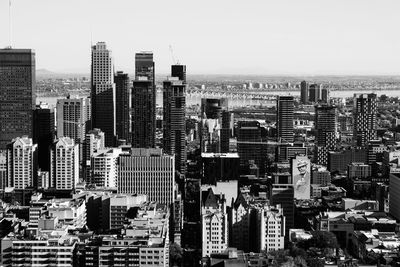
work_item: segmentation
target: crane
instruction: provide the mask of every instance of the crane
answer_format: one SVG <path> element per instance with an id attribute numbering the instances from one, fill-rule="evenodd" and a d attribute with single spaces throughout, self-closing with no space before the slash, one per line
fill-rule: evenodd
<path id="1" fill-rule="evenodd" d="M 171 55 L 173 63 L 174 64 L 179 65 L 179 60 L 175 60 L 174 54 L 173 50 L 172 45 L 169 45 L 169 48 Z"/>

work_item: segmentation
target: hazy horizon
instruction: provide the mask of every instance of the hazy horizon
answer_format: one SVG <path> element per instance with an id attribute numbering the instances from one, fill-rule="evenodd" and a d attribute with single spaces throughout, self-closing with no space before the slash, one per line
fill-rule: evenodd
<path id="1" fill-rule="evenodd" d="M 174 63 L 168 46 L 172 45 L 175 59 L 186 65 L 189 75 L 247 75 L 282 76 L 400 76 L 400 38 L 397 27 L 400 23 L 400 2 L 395 0 L 374 1 L 370 0 L 330 0 L 326 1 L 310 0 L 286 0 L 278 1 L 256 0 L 249 2 L 232 0 L 192 2 L 180 0 L 163 1 L 95 0 L 86 1 L 14 0 L 12 4 L 12 46 L 16 48 L 30 48 L 36 51 L 36 68 L 59 73 L 90 73 L 90 45 L 103 40 L 113 52 L 115 69 L 130 73 L 134 72 L 134 53 L 144 50 L 153 50 L 157 74 L 169 73 L 170 65 Z M 0 47 L 8 47 L 8 0 L 1 0 L 0 5 L 0 35 L 5 37 L 0 40 Z"/>

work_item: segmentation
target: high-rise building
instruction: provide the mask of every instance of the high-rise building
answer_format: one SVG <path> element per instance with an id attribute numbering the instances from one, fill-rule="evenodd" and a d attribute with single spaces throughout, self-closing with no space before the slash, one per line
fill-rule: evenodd
<path id="1" fill-rule="evenodd" d="M 201 160 L 202 166 L 201 170 L 202 178 L 202 184 L 216 185 L 217 181 L 222 181 L 239 180 L 240 160 L 238 153 L 201 153 Z"/>
<path id="2" fill-rule="evenodd" d="M 18 137 L 12 140 L 12 142 L 7 145 L 7 159 L 8 179 L 7 183 L 9 187 L 13 187 L 16 189 L 25 189 L 28 187 L 37 187 L 37 144 L 33 144 L 32 139 L 25 136 L 22 137 Z"/>
<path id="3" fill-rule="evenodd" d="M 112 57 L 111 50 L 107 49 L 106 43 L 102 42 L 98 42 L 96 45 L 92 46 L 91 78 L 91 90 L 92 112 L 92 124 L 93 128 L 100 128 L 105 134 L 105 146 L 114 146 L 116 133 L 116 91 L 115 87 Z"/>
<path id="4" fill-rule="evenodd" d="M 90 128 L 91 109 L 90 98 L 74 98 L 68 97 L 65 99 L 58 99 L 56 108 L 57 110 L 57 138 L 68 137 L 73 139 L 76 144 L 82 144 L 85 139 L 85 134 Z"/>
<path id="5" fill-rule="evenodd" d="M 156 114 L 156 98 L 155 75 L 155 65 L 153 59 L 153 52 L 142 52 L 135 54 L 135 80 L 133 81 L 132 94 L 131 93 L 132 101 L 132 112 L 131 117 L 132 123 L 131 127 L 132 133 L 132 147 L 139 148 L 155 148 Z"/>
<path id="6" fill-rule="evenodd" d="M 390 192 L 389 201 L 389 211 L 390 215 L 394 217 L 396 220 L 400 220 L 400 174 L 396 173 L 391 173 L 389 176 L 389 188 Z"/>
<path id="7" fill-rule="evenodd" d="M 262 136 L 262 131 L 263 129 L 258 121 L 239 121 L 237 129 L 237 150 L 239 155 L 241 168 L 244 170 L 255 164 L 258 169 L 261 176 L 265 174 L 267 166 L 267 143 Z"/>
<path id="8" fill-rule="evenodd" d="M 186 65 L 180 65 L 176 64 L 171 66 L 171 77 L 176 77 L 180 80 L 185 82 L 183 83 L 186 83 Z"/>
<path id="9" fill-rule="evenodd" d="M 284 143 L 293 143 L 294 139 L 294 128 L 293 123 L 294 115 L 294 101 L 293 96 L 277 96 L 277 131 L 278 141 Z"/>
<path id="10" fill-rule="evenodd" d="M 8 48 L 4 49 L 0 49 L 0 149 L 5 149 L 7 145 L 16 137 L 25 136 L 32 137 L 33 131 L 33 121 L 32 116 L 36 101 L 35 59 L 35 52 L 30 49 L 15 49 Z"/>
<path id="11" fill-rule="evenodd" d="M 163 154 L 161 149 L 146 149 L 140 148 L 138 149 L 132 149 L 131 154 L 121 154 L 119 158 L 119 166 L 117 188 L 118 193 L 127 194 L 146 194 L 149 201 L 155 201 L 166 204 L 170 204 L 174 201 L 175 189 L 175 169 L 174 156 Z"/>
<path id="12" fill-rule="evenodd" d="M 7 169 L 7 151 L 5 150 L 0 150 L 0 190 L 3 190 L 10 185 L 9 184 Z"/>
<path id="13" fill-rule="evenodd" d="M 289 234 L 289 229 L 294 228 L 294 186 L 287 184 L 274 184 L 271 189 L 271 194 L 270 199 L 272 205 L 276 205 L 280 204 L 283 210 L 283 214 L 286 218 L 285 231 L 285 243 L 288 242 Z"/>
<path id="14" fill-rule="evenodd" d="M 353 111 L 354 121 L 353 136 L 356 146 L 361 147 L 365 147 L 370 140 L 375 140 L 377 137 L 377 130 L 376 132 L 377 124 L 377 111 L 376 94 L 354 94 L 354 104 Z"/>
<path id="15" fill-rule="evenodd" d="M 33 135 L 33 142 L 38 145 L 38 164 L 39 168 L 43 171 L 50 171 L 50 147 L 52 143 L 55 136 L 55 123 L 54 110 L 49 108 L 47 104 L 42 103 L 35 108 L 33 115 L 34 124 Z"/>
<path id="16" fill-rule="evenodd" d="M 163 83 L 163 147 L 166 154 L 175 155 L 175 169 L 183 174 L 186 172 L 186 127 L 185 112 L 186 104 L 185 100 L 186 94 L 186 90 L 185 81 L 181 80 L 178 80 L 178 77 L 173 77 Z"/>
<path id="17" fill-rule="evenodd" d="M 309 87 L 309 102 L 314 103 L 318 103 L 322 96 L 322 85 L 320 84 L 311 84 Z"/>
<path id="18" fill-rule="evenodd" d="M 110 148 L 108 149 L 103 149 L 99 150 L 92 155 L 91 160 L 91 183 L 97 186 L 102 187 L 117 187 L 118 159 L 119 155 L 123 152 L 120 148 Z"/>
<path id="19" fill-rule="evenodd" d="M 328 152 L 335 149 L 336 145 L 337 135 L 337 111 L 335 106 L 325 104 L 315 105 L 315 118 L 316 140 L 316 160 L 317 164 L 326 165 L 328 164 Z"/>
<path id="20" fill-rule="evenodd" d="M 201 100 L 201 113 L 200 136 L 200 140 L 201 152 L 214 153 L 225 153 L 229 152 L 229 144 L 231 121 L 231 116 L 228 110 L 228 101 L 226 98 L 218 99 L 214 99 L 209 98 Z"/>
<path id="21" fill-rule="evenodd" d="M 103 132 L 99 129 L 95 129 L 91 130 L 86 134 L 85 141 L 83 148 L 83 177 L 85 181 L 89 181 L 91 178 L 91 158 L 95 152 L 96 152 L 101 149 L 104 149 L 105 145 L 104 132 Z"/>
<path id="22" fill-rule="evenodd" d="M 301 104 L 307 104 L 309 100 L 309 85 L 306 81 L 302 81 L 300 84 L 301 92 L 300 100 Z"/>
<path id="23" fill-rule="evenodd" d="M 203 197 L 202 202 L 202 247 L 202 257 L 210 256 L 211 254 L 220 253 L 226 250 L 228 246 L 228 215 L 226 211 L 226 200 L 223 195 L 215 195 L 211 188 L 207 191 L 202 192 Z"/>
<path id="24" fill-rule="evenodd" d="M 79 148 L 78 144 L 75 144 L 74 140 L 68 137 L 61 137 L 53 143 L 51 150 L 51 160 L 50 183 L 50 187 L 54 188 L 58 190 L 74 190 L 79 181 Z"/>
<path id="25" fill-rule="evenodd" d="M 130 120 L 131 98 L 131 91 L 129 77 L 127 73 L 123 73 L 122 71 L 118 71 L 114 76 L 114 80 L 116 87 L 116 134 L 118 139 L 122 139 L 130 143 L 131 135 L 130 136 L 131 129 Z"/>
<path id="26" fill-rule="evenodd" d="M 321 91 L 321 101 L 325 103 L 330 103 L 330 89 L 328 88 L 322 88 Z"/>
<path id="27" fill-rule="evenodd" d="M 137 80 L 133 81 L 132 96 L 132 141 L 132 147 L 137 148 L 151 148 L 155 147 L 155 103 L 153 98 L 154 92 L 153 83 L 146 77 L 139 77 Z"/>

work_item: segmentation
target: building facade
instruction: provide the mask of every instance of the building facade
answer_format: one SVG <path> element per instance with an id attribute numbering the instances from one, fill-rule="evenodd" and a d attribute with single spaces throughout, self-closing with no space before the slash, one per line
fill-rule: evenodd
<path id="1" fill-rule="evenodd" d="M 60 190 L 73 190 L 79 181 L 79 146 L 75 144 L 74 140 L 68 137 L 62 137 L 55 141 L 52 146 L 51 151 L 51 160 L 50 183 L 51 187 Z"/>
<path id="2" fill-rule="evenodd" d="M 377 111 L 376 94 L 355 94 L 353 104 L 354 102 L 353 113 L 354 118 L 353 131 L 353 137 L 355 145 L 359 147 L 366 147 L 370 140 L 376 140 L 377 136 Z"/>
<path id="3" fill-rule="evenodd" d="M 278 141 L 282 143 L 293 143 L 294 139 L 294 129 L 293 125 L 294 115 L 293 117 L 294 111 L 294 100 L 293 96 L 277 96 L 277 103 L 276 107 L 277 113 L 277 133 Z"/>
<path id="4" fill-rule="evenodd" d="M 92 46 L 91 77 L 91 90 L 92 112 L 92 127 L 101 129 L 105 134 L 105 146 L 114 146 L 116 133 L 116 90 L 114 80 L 114 76 L 112 56 L 111 50 L 107 49 L 106 43 L 102 42 L 98 42 L 96 45 Z"/>
<path id="5" fill-rule="evenodd" d="M 160 203 L 169 204 L 174 201 L 175 191 L 175 164 L 174 156 L 163 154 L 162 149 L 133 149 L 130 155 L 120 155 L 119 160 L 119 166 L 117 187 L 118 193 L 125 194 L 147 194 L 149 201 L 156 201 Z"/>
<path id="6" fill-rule="evenodd" d="M 175 169 L 185 175 L 186 169 L 186 121 L 185 117 L 186 101 L 186 88 L 185 81 L 177 80 L 178 78 L 172 77 L 176 79 L 164 80 L 163 87 L 163 139 L 163 147 L 165 152 L 171 155 L 175 155 Z"/>
<path id="7" fill-rule="evenodd" d="M 35 55 L 34 51 L 30 49 L 15 49 L 8 48 L 4 49 L 0 49 L 0 149 L 5 149 L 7 145 L 16 137 L 25 136 L 32 137 L 33 131 L 33 120 L 32 116 L 36 103 Z"/>
<path id="8" fill-rule="evenodd" d="M 118 70 L 114 76 L 114 80 L 116 87 L 116 133 L 118 140 L 122 139 L 129 143 L 131 139 L 131 124 L 130 120 L 131 98 L 131 93 L 130 82 L 128 74 Z"/>

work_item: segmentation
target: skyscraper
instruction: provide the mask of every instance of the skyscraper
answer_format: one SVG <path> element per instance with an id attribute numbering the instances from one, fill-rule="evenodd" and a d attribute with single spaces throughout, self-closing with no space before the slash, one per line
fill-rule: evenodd
<path id="1" fill-rule="evenodd" d="M 228 110 L 228 101 L 226 98 L 216 99 L 207 98 L 201 100 L 201 115 L 200 136 L 200 140 L 201 152 L 225 153 L 229 152 L 229 144 L 231 120 L 230 112 Z"/>
<path id="2" fill-rule="evenodd" d="M 131 97 L 131 90 L 129 82 L 129 77 L 127 73 L 123 73 L 122 71 L 118 71 L 114 76 L 114 80 L 116 87 L 116 134 L 118 139 L 122 139 L 130 143 L 131 136 L 130 133 L 130 119 Z"/>
<path id="3" fill-rule="evenodd" d="M 44 104 L 40 103 L 34 111 L 33 117 L 34 123 L 33 138 L 33 142 L 38 145 L 38 162 L 39 168 L 43 171 L 50 171 L 50 147 L 53 141 L 55 134 L 55 123 L 54 110 L 49 108 L 48 104 Z"/>
<path id="4" fill-rule="evenodd" d="M 65 99 L 58 99 L 56 108 L 57 110 L 57 137 L 69 137 L 73 139 L 78 144 L 82 144 L 85 139 L 86 132 L 90 129 L 91 107 L 90 102 L 91 98 L 71 98 L 70 96 Z"/>
<path id="5" fill-rule="evenodd" d="M 267 142 L 263 139 L 262 132 L 263 129 L 258 121 L 239 121 L 237 129 L 237 150 L 239 155 L 241 168 L 246 169 L 255 164 L 259 171 L 260 176 L 263 176 L 265 174 L 267 165 Z"/>
<path id="6" fill-rule="evenodd" d="M 311 84 L 309 87 L 309 101 L 313 103 L 316 103 L 321 99 L 322 95 L 322 85 L 318 84 Z"/>
<path id="7" fill-rule="evenodd" d="M 354 94 L 354 105 L 353 110 L 354 122 L 353 135 L 354 141 L 356 146 L 361 147 L 365 147 L 370 140 L 375 140 L 377 136 L 377 130 L 376 132 L 377 124 L 377 111 L 376 94 Z"/>
<path id="8" fill-rule="evenodd" d="M 7 186 L 12 187 L 16 189 L 25 189 L 28 187 L 33 187 L 37 186 L 37 144 L 33 144 L 32 139 L 26 136 L 18 137 L 12 140 L 7 146 L 7 161 L 8 177 Z"/>
<path id="9" fill-rule="evenodd" d="M 301 93 L 300 102 L 303 104 L 307 104 L 309 100 L 309 85 L 306 81 L 302 81 L 300 84 L 301 89 Z"/>
<path id="10" fill-rule="evenodd" d="M 155 75 L 153 56 L 152 52 L 142 52 L 140 53 L 136 53 L 135 58 L 135 81 L 133 82 L 132 95 L 132 146 L 138 148 L 151 148 L 155 147 L 156 111 L 155 113 L 156 103 L 156 98 Z"/>
<path id="11" fill-rule="evenodd" d="M 163 83 L 164 92 L 163 93 L 163 147 L 165 152 L 171 155 L 175 155 L 175 169 L 184 174 L 186 171 L 186 125 L 185 114 L 186 102 L 186 91 L 185 80 L 178 80 L 185 77 L 185 66 L 181 66 L 180 70 L 178 65 L 172 65 L 172 75 L 176 75 L 178 76 L 173 76 Z"/>
<path id="12" fill-rule="evenodd" d="M 328 151 L 335 149 L 336 145 L 337 129 L 337 111 L 335 106 L 325 104 L 315 105 L 315 118 L 316 140 L 316 154 L 317 164 L 319 164 L 327 166 L 328 162 Z"/>
<path id="13" fill-rule="evenodd" d="M 113 146 L 115 142 L 116 128 L 116 97 L 113 68 L 112 55 L 111 50 L 108 50 L 104 42 L 98 42 L 96 45 L 92 46 L 91 78 L 92 120 L 92 124 L 93 128 L 100 128 L 105 134 L 105 146 Z"/>
<path id="14" fill-rule="evenodd" d="M 58 190 L 70 190 L 75 189 L 75 187 L 79 181 L 79 146 L 75 144 L 74 140 L 68 137 L 61 137 L 53 143 L 51 151 L 51 158 L 50 187 L 54 188 Z"/>
<path id="15" fill-rule="evenodd" d="M 294 139 L 293 115 L 294 113 L 294 101 L 293 96 L 277 96 L 277 127 L 278 141 L 284 143 L 293 143 Z"/>
<path id="16" fill-rule="evenodd" d="M 0 49 L 0 149 L 5 149 L 8 144 L 15 138 L 21 136 L 27 136 L 32 137 L 33 127 L 33 120 L 32 116 L 36 101 L 35 58 L 35 52 L 30 49 L 14 49 L 8 48 L 6 49 Z"/>
<path id="17" fill-rule="evenodd" d="M 133 81 L 132 96 L 132 111 L 131 115 L 132 121 L 132 147 L 137 148 L 151 148 L 155 147 L 155 103 L 153 100 L 154 90 L 152 82 L 146 77 L 138 77 L 137 80 Z"/>

